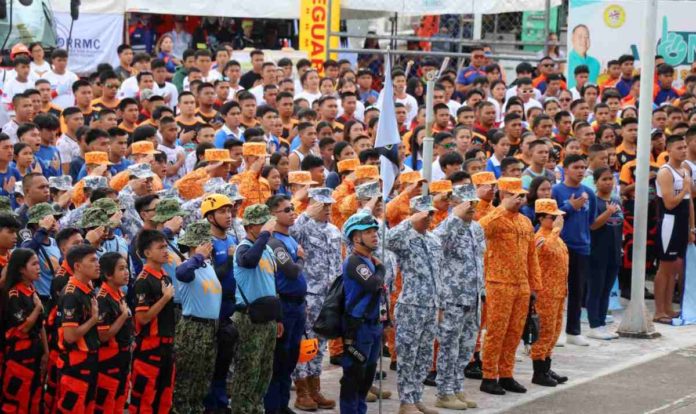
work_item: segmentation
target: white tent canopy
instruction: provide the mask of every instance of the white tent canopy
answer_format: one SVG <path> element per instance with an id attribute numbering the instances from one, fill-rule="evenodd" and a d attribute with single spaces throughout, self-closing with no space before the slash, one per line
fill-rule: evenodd
<path id="1" fill-rule="evenodd" d="M 83 1 L 80 9 L 80 13 L 114 13 L 137 12 L 159 14 L 205 16 L 237 17 L 280 19 L 299 19 L 300 0 L 265 0 L 261 1 L 221 0 L 101 0 L 98 1 Z M 545 9 L 546 0 L 341 0 L 343 18 L 359 15 L 367 18 L 366 12 L 380 13 L 369 17 L 378 17 L 388 13 L 398 13 L 402 15 L 447 14 L 472 14 L 477 13 L 488 14 L 525 11 L 540 11 Z M 70 0 L 50 0 L 55 11 L 70 11 Z M 551 0 L 551 6 L 559 6 L 562 0 Z"/>

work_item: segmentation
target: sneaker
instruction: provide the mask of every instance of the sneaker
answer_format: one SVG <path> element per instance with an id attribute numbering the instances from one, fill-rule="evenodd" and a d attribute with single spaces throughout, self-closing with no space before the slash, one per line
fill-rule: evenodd
<path id="1" fill-rule="evenodd" d="M 607 314 L 605 319 L 605 323 L 608 325 L 612 324 L 614 323 L 614 319 L 613 315 L 609 314 Z"/>
<path id="2" fill-rule="evenodd" d="M 558 339 L 555 345 L 555 347 L 565 347 L 566 337 L 565 339 L 563 334 L 561 334 Z"/>
<path id="3" fill-rule="evenodd" d="M 611 337 L 611 339 L 618 339 L 619 337 L 618 333 L 617 333 L 614 331 L 610 331 L 607 327 L 606 325 L 599 328 L 608 335 L 612 336 Z"/>
<path id="4" fill-rule="evenodd" d="M 566 344 L 580 346 L 588 346 L 591 344 L 581 335 L 565 335 L 567 336 L 566 340 Z"/>
<path id="5" fill-rule="evenodd" d="M 600 340 L 609 340 L 614 339 L 612 335 L 607 332 L 600 327 L 592 329 L 591 328 L 587 335 L 588 339 L 589 338 Z"/>

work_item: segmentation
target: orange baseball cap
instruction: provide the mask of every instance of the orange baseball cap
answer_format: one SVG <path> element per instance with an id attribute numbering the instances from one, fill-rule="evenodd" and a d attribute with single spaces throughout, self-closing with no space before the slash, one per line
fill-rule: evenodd
<path id="1" fill-rule="evenodd" d="M 430 183 L 429 188 L 429 193 L 445 193 L 452 192 L 453 190 L 452 182 L 449 180 L 437 180 L 439 181 L 434 181 Z"/>
<path id="2" fill-rule="evenodd" d="M 425 181 L 425 180 L 421 175 L 419 171 L 409 171 L 400 174 L 399 177 L 401 184 L 412 184 L 420 182 Z"/>
<path id="3" fill-rule="evenodd" d="M 114 165 L 109 161 L 109 157 L 106 152 L 98 151 L 94 151 L 85 153 L 85 164 L 111 165 Z"/>
<path id="4" fill-rule="evenodd" d="M 204 155 L 204 160 L 210 162 L 234 162 L 230 155 L 229 151 L 225 149 L 218 149 L 212 148 L 214 149 L 206 149 Z"/>
<path id="5" fill-rule="evenodd" d="M 318 183 L 311 179 L 311 174 L 307 171 L 292 171 L 288 173 L 288 181 L 290 184 L 307 185 L 315 185 Z"/>
<path id="6" fill-rule="evenodd" d="M 344 159 L 346 160 L 342 160 L 337 163 L 337 169 L 339 173 L 345 172 L 348 171 L 355 171 L 360 165 L 359 159 Z"/>
<path id="7" fill-rule="evenodd" d="M 251 143 L 244 143 L 242 148 L 243 156 L 253 156 L 262 157 L 266 156 L 266 144 L 258 142 L 253 142 Z"/>
<path id="8" fill-rule="evenodd" d="M 131 144 L 131 154 L 150 155 L 159 154 L 160 152 L 155 149 L 154 144 L 150 141 L 139 141 Z"/>
<path id="9" fill-rule="evenodd" d="M 529 193 L 523 188 L 521 179 L 517 178 L 509 177 L 503 177 L 498 180 L 498 190 L 514 194 L 524 194 Z"/>
<path id="10" fill-rule="evenodd" d="M 552 199 L 542 199 L 544 198 L 535 200 L 535 213 L 540 214 L 540 213 L 552 215 L 562 215 L 567 214 L 558 208 L 556 200 Z"/>
<path id="11" fill-rule="evenodd" d="M 472 180 L 473 184 L 477 186 L 484 185 L 490 185 L 498 183 L 495 176 L 492 172 L 486 171 L 482 171 L 472 175 Z"/>
<path id="12" fill-rule="evenodd" d="M 355 173 L 355 179 L 363 179 L 367 178 L 374 179 L 380 179 L 378 167 L 371 165 L 361 165 L 356 168 Z"/>

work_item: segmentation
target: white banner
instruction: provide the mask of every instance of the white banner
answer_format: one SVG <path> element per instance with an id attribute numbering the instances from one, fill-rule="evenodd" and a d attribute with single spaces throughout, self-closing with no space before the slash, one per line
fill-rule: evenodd
<path id="1" fill-rule="evenodd" d="M 287 19 L 299 19 L 300 5 L 300 0 L 276 0 L 254 1 L 241 1 L 199 0 L 195 1 L 187 0 L 126 0 L 126 11 L 131 12 L 178 15 L 233 17 Z"/>
<path id="2" fill-rule="evenodd" d="M 568 87 L 574 86 L 573 69 L 583 63 L 590 68 L 590 82 L 595 84 L 606 76 L 607 62 L 624 54 L 633 55 L 638 62 L 645 21 L 645 3 L 627 0 L 610 1 L 604 0 L 570 0 L 569 5 L 568 36 L 568 62 L 567 69 Z M 694 29 L 693 17 L 696 13 L 696 1 L 659 1 L 657 19 L 657 53 L 665 58 L 665 62 L 677 68 L 674 86 L 680 87 L 691 63 L 695 60 L 696 42 L 696 29 Z"/>
<path id="3" fill-rule="evenodd" d="M 117 47 L 123 42 L 123 31 L 124 17 L 120 14 L 92 14 L 80 13 L 79 19 L 74 22 L 69 50 L 69 69 L 78 74 L 85 74 L 96 70 L 98 63 L 110 63 L 115 67 L 118 63 Z M 57 33 L 57 47 L 65 49 L 70 30 L 71 18 L 69 13 L 60 12 L 55 14 Z"/>

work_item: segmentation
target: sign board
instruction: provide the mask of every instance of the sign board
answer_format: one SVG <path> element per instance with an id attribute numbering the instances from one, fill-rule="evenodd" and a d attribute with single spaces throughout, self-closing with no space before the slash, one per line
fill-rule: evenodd
<path id="1" fill-rule="evenodd" d="M 300 22 L 299 39 L 300 45 L 299 49 L 306 51 L 313 67 L 317 69 L 321 75 L 323 72 L 323 63 L 329 56 L 326 47 L 326 42 L 329 14 L 331 19 L 331 31 L 338 32 L 340 27 L 340 0 L 335 0 L 331 1 L 331 11 L 329 12 L 329 0 L 300 0 Z M 339 45 L 339 38 L 334 36 L 331 39 L 330 47 L 336 49 Z M 331 58 L 336 59 L 337 53 L 332 53 Z"/>
<path id="2" fill-rule="evenodd" d="M 80 13 L 79 19 L 74 22 L 71 37 L 70 32 L 71 18 L 70 14 L 65 12 L 57 12 L 55 15 L 57 36 L 56 47 L 65 49 L 69 41 L 69 59 L 68 63 L 69 69 L 79 75 L 95 71 L 99 63 L 109 63 L 116 67 L 118 63 L 117 47 L 122 43 L 123 36 L 124 16 L 120 14 L 94 14 Z"/>

